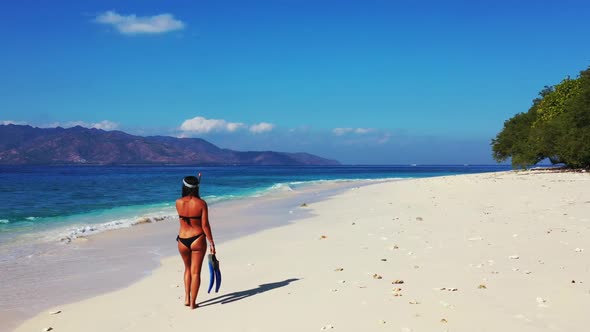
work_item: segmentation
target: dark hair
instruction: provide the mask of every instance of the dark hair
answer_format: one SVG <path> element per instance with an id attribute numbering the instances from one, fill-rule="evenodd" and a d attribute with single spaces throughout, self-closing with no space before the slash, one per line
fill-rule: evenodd
<path id="1" fill-rule="evenodd" d="M 189 185 L 193 186 L 195 187 L 191 188 L 187 187 L 183 182 L 182 188 L 182 197 L 189 196 L 193 196 L 199 198 L 200 198 L 199 193 L 199 181 L 197 177 L 193 176 L 187 176 L 182 180 Z"/>

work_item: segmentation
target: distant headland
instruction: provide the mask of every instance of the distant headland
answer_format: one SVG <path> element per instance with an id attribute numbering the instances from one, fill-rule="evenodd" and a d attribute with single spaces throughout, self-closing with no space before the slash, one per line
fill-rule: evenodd
<path id="1" fill-rule="evenodd" d="M 108 131 L 78 126 L 70 128 L 39 128 L 26 125 L 10 125 L 0 125 L 0 165 L 212 165 L 339 165 L 338 161 L 328 159 L 307 153 L 292 153 L 269 151 L 248 151 L 244 152 L 221 148 L 203 139 L 197 138 L 178 138 L 166 136 L 136 136 L 120 131 Z"/>

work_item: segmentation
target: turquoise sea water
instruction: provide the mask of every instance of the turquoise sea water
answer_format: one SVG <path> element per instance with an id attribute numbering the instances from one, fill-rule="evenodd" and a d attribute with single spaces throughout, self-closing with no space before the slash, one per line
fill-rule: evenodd
<path id="1" fill-rule="evenodd" d="M 127 227 L 136 222 L 139 216 L 162 217 L 174 214 L 173 202 L 180 196 L 181 180 L 184 176 L 202 173 L 201 196 L 211 204 L 220 201 L 258 195 L 269 194 L 276 191 L 295 189 L 299 186 L 322 181 L 350 181 L 372 179 L 413 178 L 509 170 L 509 166 L 501 165 L 473 166 L 461 165 L 453 166 L 372 166 L 288 167 L 266 166 L 231 167 L 185 167 L 163 166 L 152 167 L 124 166 L 119 167 L 57 166 L 29 166 L 25 167 L 7 166 L 0 167 L 0 243 L 9 241 L 19 235 L 43 232 L 53 237 L 62 236 L 74 237 L 113 228 Z M 49 231 L 58 229 L 62 234 L 54 234 Z"/>

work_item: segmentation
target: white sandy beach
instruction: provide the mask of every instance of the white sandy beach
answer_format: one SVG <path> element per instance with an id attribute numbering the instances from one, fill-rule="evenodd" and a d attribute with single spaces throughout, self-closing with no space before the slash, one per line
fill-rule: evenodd
<path id="1" fill-rule="evenodd" d="M 54 332 L 131 331 L 320 331 L 588 331 L 590 327 L 590 175 L 585 173 L 503 172 L 387 182 L 353 189 L 321 202 L 307 201 L 311 216 L 282 227 L 270 229 L 223 243 L 217 248 L 224 279 L 219 294 L 207 294 L 203 284 L 198 300 L 200 307 L 192 311 L 183 305 L 182 264 L 179 256 L 167 257 L 151 275 L 124 289 L 79 302 L 53 308 L 58 314 L 42 313 L 22 324 L 16 331 L 42 331 L 50 326 Z M 204 284 L 210 279 L 205 265 L 202 275 Z"/>

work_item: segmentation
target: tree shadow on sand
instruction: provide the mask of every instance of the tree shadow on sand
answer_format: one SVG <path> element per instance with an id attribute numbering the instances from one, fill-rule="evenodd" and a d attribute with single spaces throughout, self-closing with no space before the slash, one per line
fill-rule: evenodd
<path id="1" fill-rule="evenodd" d="M 291 278 L 283 281 L 271 283 L 264 284 L 260 285 L 256 288 L 231 293 L 222 295 L 218 297 L 201 302 L 198 305 L 198 307 L 202 307 L 211 305 L 216 304 L 225 304 L 240 300 L 258 294 L 271 290 L 289 285 L 292 282 L 299 280 L 301 280 L 297 278 Z"/>

